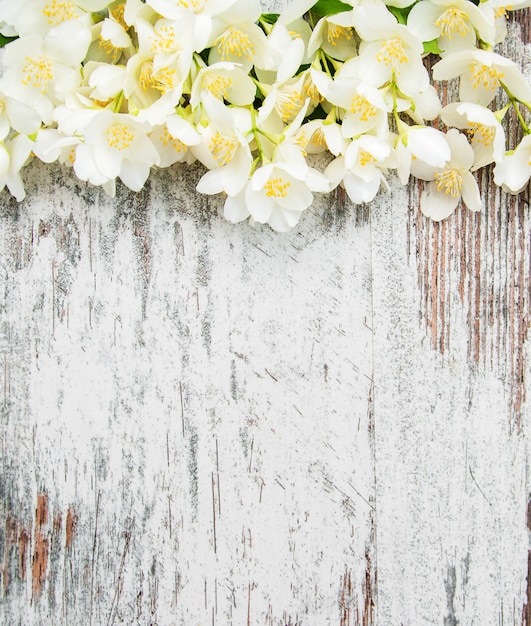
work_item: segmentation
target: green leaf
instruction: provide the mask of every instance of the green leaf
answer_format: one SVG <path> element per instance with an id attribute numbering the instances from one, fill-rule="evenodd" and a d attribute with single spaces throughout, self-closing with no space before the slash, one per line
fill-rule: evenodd
<path id="1" fill-rule="evenodd" d="M 279 18 L 280 14 L 276 13 L 267 13 L 261 15 L 260 19 L 269 24 L 275 24 Z"/>
<path id="2" fill-rule="evenodd" d="M 327 112 L 323 109 L 321 105 L 319 104 L 313 111 L 313 112 L 308 115 L 307 118 L 310 121 L 316 119 L 326 119 L 327 115 Z"/>
<path id="3" fill-rule="evenodd" d="M 413 5 L 402 8 L 395 7 L 391 6 L 387 6 L 387 8 L 397 19 L 400 24 L 406 25 L 408 16 L 411 10 Z"/>
<path id="4" fill-rule="evenodd" d="M 0 35 L 0 47 L 4 47 L 5 46 L 12 41 L 13 41 L 18 38 L 17 36 L 13 37 L 8 37 L 1 34 Z"/>
<path id="5" fill-rule="evenodd" d="M 311 12 L 318 17 L 324 17 L 334 15 L 341 12 L 348 11 L 352 10 L 352 6 L 343 2 L 339 0 L 318 0 L 311 9 Z"/>
<path id="6" fill-rule="evenodd" d="M 444 51 L 439 48 L 437 41 L 437 39 L 435 39 L 428 42 L 423 42 L 424 49 L 424 53 L 428 54 L 429 53 L 439 55 Z"/>

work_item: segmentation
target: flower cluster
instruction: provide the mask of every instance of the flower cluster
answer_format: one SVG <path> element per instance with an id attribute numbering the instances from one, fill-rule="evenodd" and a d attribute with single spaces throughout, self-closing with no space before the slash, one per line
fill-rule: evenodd
<path id="1" fill-rule="evenodd" d="M 114 194 L 117 177 L 134 192 L 142 188 L 152 169 L 199 160 L 208 170 L 197 183 L 199 193 L 224 195 L 224 217 L 235 223 L 249 218 L 283 232 L 297 225 L 303 211 L 312 204 L 314 192 L 328 192 L 340 184 L 354 203 L 370 202 L 386 183 L 391 169 L 405 185 L 412 176 L 427 182 L 421 196 L 421 211 L 437 221 L 451 215 L 461 200 L 470 210 L 481 210 L 482 202 L 473 171 L 494 162 L 494 182 L 515 194 L 527 185 L 531 172 L 531 133 L 526 122 L 531 105 L 531 87 L 516 64 L 493 50 L 505 38 L 507 12 L 530 5 L 531 0 L 485 0 L 476 4 L 469 0 L 295 0 L 280 14 L 264 14 L 257 0 L 0 0 L 0 30 L 3 44 L 0 86 L 0 189 L 6 186 L 19 201 L 25 197 L 21 169 L 33 157 L 71 167 L 79 178 Z M 501 121 L 509 109 L 515 110 L 525 138 L 508 153 Z M 433 82 L 459 78 L 459 100 L 442 107 Z M 429 53 L 441 56 L 429 72 L 423 60 Z M 320 172 L 308 155 L 326 153 Z M 496 111 L 493 103 L 502 101 L 502 108 Z"/>

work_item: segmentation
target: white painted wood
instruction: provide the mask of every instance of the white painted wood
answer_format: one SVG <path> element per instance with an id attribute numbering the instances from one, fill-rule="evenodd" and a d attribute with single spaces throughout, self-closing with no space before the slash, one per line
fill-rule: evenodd
<path id="1" fill-rule="evenodd" d="M 354 208 L 340 193 L 318 197 L 295 231 L 281 236 L 264 226 L 230 225 L 217 214 L 222 200 L 198 196 L 193 190 L 201 172 L 196 166 L 155 173 L 144 191 L 136 195 L 120 187 L 116 200 L 75 180 L 64 169 L 34 164 L 27 175 L 28 198 L 19 205 L 3 192 L 0 207 L 0 367 L 3 379 L 0 473 L 0 624 L 100 624 L 332 626 L 389 626 L 530 624 L 527 581 L 529 537 L 527 532 L 529 409 L 523 396 L 528 386 L 530 223 L 525 197 L 517 201 L 488 189 L 486 210 L 481 216 L 457 215 L 438 227 L 418 215 L 418 195 L 394 184 L 368 208 Z"/>

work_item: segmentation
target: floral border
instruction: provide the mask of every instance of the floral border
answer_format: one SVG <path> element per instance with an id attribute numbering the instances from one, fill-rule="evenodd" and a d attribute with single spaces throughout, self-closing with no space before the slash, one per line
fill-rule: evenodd
<path id="1" fill-rule="evenodd" d="M 530 85 L 516 63 L 495 51 L 506 35 L 507 13 L 531 5 L 531 1 L 485 0 L 477 4 L 468 0 L 317 0 L 295 0 L 280 14 L 263 14 L 259 0 L 18 0 L 0 0 L 0 24 L 3 72 L 0 81 L 0 189 L 6 186 L 19 202 L 24 198 L 23 167 L 32 157 L 72 167 L 77 177 L 114 195 L 117 177 L 134 192 L 142 189 L 152 169 L 199 160 L 207 169 L 196 187 L 201 194 L 224 194 L 224 216 L 233 223 L 250 219 L 282 232 L 294 228 L 316 192 L 327 193 L 341 184 L 354 204 L 372 201 L 393 169 L 404 186 L 412 176 L 426 182 L 420 197 L 421 212 L 435 220 L 445 219 L 462 202 L 473 212 L 483 207 L 474 171 L 494 163 L 494 182 L 510 193 L 522 192 L 531 176 Z M 442 107 L 433 82 L 459 78 L 459 99 Z M 508 110 L 514 110 L 524 137 L 516 146 L 507 146 L 503 122 Z M 329 155 L 321 171 L 310 165 L 309 154 Z M 423 59 L 429 54 L 440 57 L 429 72 Z"/>

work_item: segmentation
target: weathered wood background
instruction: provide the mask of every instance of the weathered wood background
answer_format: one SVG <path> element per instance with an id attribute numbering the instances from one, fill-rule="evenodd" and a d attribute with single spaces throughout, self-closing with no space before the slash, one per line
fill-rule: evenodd
<path id="1" fill-rule="evenodd" d="M 20 206 L 4 192 L 0 197 L 0 370 L 1 374 L 0 615 L 2 625 L 55 625 L 314 626 L 531 625 L 531 601 L 528 521 L 530 408 L 528 402 L 531 253 L 528 196 L 509 197 L 490 185 L 489 171 L 481 179 L 486 209 L 476 216 L 461 210 L 441 225 L 427 221 L 418 211 L 418 188 L 395 185 L 368 207 L 354 208 L 340 192 L 318 198 L 294 232 L 279 236 L 266 227 L 232 226 L 217 215 L 222 201 L 195 194 L 200 167 L 183 167 L 155 174 L 140 195 L 120 188 L 114 201 L 59 169 L 34 163 L 26 176 L 28 197 Z M 508 46 L 526 68 L 530 18 L 523 12 L 512 25 Z"/>

